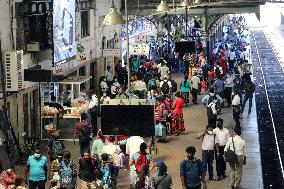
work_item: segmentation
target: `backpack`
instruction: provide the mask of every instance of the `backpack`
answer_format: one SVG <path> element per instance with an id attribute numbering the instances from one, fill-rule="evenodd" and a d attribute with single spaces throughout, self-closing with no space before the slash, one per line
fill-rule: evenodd
<path id="1" fill-rule="evenodd" d="M 50 155 L 52 159 L 56 159 L 58 154 L 63 153 L 63 148 L 64 148 L 62 143 L 61 142 L 57 140 L 53 140 L 52 143 L 51 147 L 51 151 Z"/>
<path id="2" fill-rule="evenodd" d="M 167 82 L 169 81 L 163 81 L 163 83 L 161 89 L 162 93 L 165 94 L 169 94 L 170 90 L 170 88 Z"/>
<path id="3" fill-rule="evenodd" d="M 145 177 L 147 173 L 149 168 L 150 163 L 147 157 L 147 153 L 146 155 L 144 155 L 139 152 L 140 156 L 139 157 L 135 163 L 135 166 L 136 172 L 139 176 L 143 175 L 142 178 L 145 173 Z"/>
<path id="4" fill-rule="evenodd" d="M 178 87 L 177 88 L 177 84 L 173 79 L 171 83 L 172 83 L 172 92 L 176 92 Z"/>
<path id="5" fill-rule="evenodd" d="M 254 93 L 255 91 L 255 84 L 251 81 L 250 80 L 246 87 L 246 92 L 249 93 Z"/>
<path id="6" fill-rule="evenodd" d="M 111 169 L 108 164 L 103 164 L 101 168 L 100 167 L 100 171 L 103 173 L 102 182 L 106 185 L 111 186 L 112 182 L 112 173 Z"/>
<path id="7" fill-rule="evenodd" d="M 209 100 L 208 98 L 207 105 L 209 105 L 212 101 L 213 103 L 214 98 L 216 98 L 216 97 L 215 93 L 214 95 L 207 94 L 209 95 Z"/>
<path id="8" fill-rule="evenodd" d="M 84 125 L 83 125 L 80 130 L 79 133 L 79 137 L 78 137 L 80 142 L 83 143 L 90 142 L 91 140 L 90 135 L 91 133 L 91 129 L 90 129 L 88 124 Z"/>

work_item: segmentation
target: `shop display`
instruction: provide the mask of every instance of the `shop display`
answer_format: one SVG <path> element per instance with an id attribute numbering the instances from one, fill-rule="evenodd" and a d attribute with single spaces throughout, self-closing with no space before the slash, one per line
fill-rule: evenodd
<path id="1" fill-rule="evenodd" d="M 47 106 L 44 106 L 42 109 L 42 113 L 43 117 L 55 117 L 59 112 L 56 108 Z"/>

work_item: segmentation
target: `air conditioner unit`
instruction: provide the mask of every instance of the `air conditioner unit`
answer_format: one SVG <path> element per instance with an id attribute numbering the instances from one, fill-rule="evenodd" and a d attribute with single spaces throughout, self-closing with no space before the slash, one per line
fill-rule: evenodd
<path id="1" fill-rule="evenodd" d="M 21 50 L 19 51 L 9 51 L 5 52 L 5 61 L 6 79 L 6 91 L 12 92 L 13 91 L 18 91 L 22 89 L 23 83 L 23 51 Z"/>
<path id="2" fill-rule="evenodd" d="M 32 42 L 27 44 L 26 45 L 26 50 L 29 52 L 39 52 L 41 50 L 40 45 L 40 43 L 38 42 Z"/>

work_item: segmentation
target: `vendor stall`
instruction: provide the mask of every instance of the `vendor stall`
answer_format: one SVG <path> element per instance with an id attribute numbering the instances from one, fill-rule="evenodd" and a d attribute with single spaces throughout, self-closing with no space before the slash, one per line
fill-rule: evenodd
<path id="1" fill-rule="evenodd" d="M 42 115 L 42 139 L 47 139 L 54 130 L 60 130 L 60 140 L 72 140 L 73 136 L 73 130 L 76 124 L 81 121 L 81 113 L 88 113 L 89 107 L 89 100 L 87 97 L 86 93 L 82 92 L 80 86 L 81 84 L 86 82 L 91 78 L 88 76 L 72 76 L 60 81 L 52 83 L 45 83 L 41 85 L 42 93 Z"/>

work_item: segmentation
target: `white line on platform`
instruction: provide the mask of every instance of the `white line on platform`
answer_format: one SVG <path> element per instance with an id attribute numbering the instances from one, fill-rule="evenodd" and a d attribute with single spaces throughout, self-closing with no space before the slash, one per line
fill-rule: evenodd
<path id="1" fill-rule="evenodd" d="M 259 55 L 258 46 L 257 48 L 255 37 L 253 33 L 253 35 L 254 41 L 256 49 L 257 54 L 261 69 L 262 75 L 263 78 L 265 91 L 269 109 L 272 122 L 273 129 L 275 141 L 276 141 L 276 145 L 277 149 L 278 157 L 280 163 L 280 167 L 282 172 L 282 177 L 284 180 L 284 173 L 282 160 L 280 155 L 279 144 L 277 138 L 277 137 L 274 121 L 272 114 L 271 106 L 270 105 L 270 101 L 268 97 L 267 87 L 265 77 L 264 79 L 264 74 L 262 68 L 261 60 Z"/>

